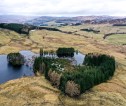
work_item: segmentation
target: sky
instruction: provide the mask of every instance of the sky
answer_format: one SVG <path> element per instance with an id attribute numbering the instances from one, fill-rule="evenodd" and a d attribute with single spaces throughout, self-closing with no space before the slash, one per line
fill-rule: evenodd
<path id="1" fill-rule="evenodd" d="M 102 15 L 119 16 L 126 16 L 126 0 L 0 0 L 0 15 L 27 15 L 36 16 L 34 15 L 41 16 L 81 16 L 98 15 Z"/>

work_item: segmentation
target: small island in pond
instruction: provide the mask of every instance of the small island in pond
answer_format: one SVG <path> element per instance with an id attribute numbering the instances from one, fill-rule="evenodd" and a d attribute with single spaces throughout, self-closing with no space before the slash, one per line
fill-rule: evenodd
<path id="1" fill-rule="evenodd" d="M 11 53 L 7 55 L 7 57 L 8 63 L 12 65 L 13 66 L 20 66 L 24 64 L 24 56 L 19 53 Z"/>

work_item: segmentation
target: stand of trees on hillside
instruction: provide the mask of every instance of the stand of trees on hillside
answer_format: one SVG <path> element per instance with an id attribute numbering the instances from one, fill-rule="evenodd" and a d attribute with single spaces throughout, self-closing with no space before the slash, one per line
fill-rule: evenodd
<path id="1" fill-rule="evenodd" d="M 29 34 L 29 31 L 36 28 L 35 26 L 27 25 L 14 23 L 8 23 L 10 24 L 5 23 L 1 23 L 0 26 L 0 28 L 4 28 L 7 29 L 12 30 L 20 34 Z"/>
<path id="2" fill-rule="evenodd" d="M 10 23 L 1 23 L 0 26 L 0 28 L 3 28 L 7 29 L 12 30 L 20 34 L 29 34 L 29 31 L 32 30 L 36 29 L 41 30 L 46 30 L 53 31 L 57 31 L 62 32 L 62 31 L 56 28 L 44 27 L 38 26 L 28 25 L 24 24 Z"/>
<path id="3" fill-rule="evenodd" d="M 44 57 L 42 58 L 40 57 L 36 58 L 34 64 L 33 68 L 35 73 L 37 71 L 41 69 L 42 63 L 44 63 L 44 70 L 43 72 L 45 76 L 45 78 L 51 81 L 52 85 L 53 85 L 60 89 L 65 94 L 70 95 L 68 96 L 74 97 L 78 96 L 83 93 L 87 90 L 88 90 L 94 86 L 99 84 L 108 80 L 114 75 L 115 69 L 115 61 L 114 57 L 112 57 L 108 55 L 102 54 L 90 53 L 85 56 L 84 65 L 82 66 L 75 66 L 74 71 L 70 72 L 72 71 L 67 70 L 61 71 L 57 71 L 56 68 L 51 65 L 57 59 L 45 58 Z M 64 53 L 63 49 L 57 49 L 61 52 L 60 53 Z M 73 51 L 73 49 L 70 50 Z M 62 56 L 64 54 L 60 55 Z M 67 50 L 66 48 L 65 50 Z M 66 54 L 65 55 L 66 57 Z"/>
<path id="4" fill-rule="evenodd" d="M 75 88 L 81 91 L 80 92 L 80 93 L 84 93 L 87 90 L 91 88 L 95 85 L 99 84 L 106 81 L 114 75 L 115 69 L 115 61 L 114 57 L 108 56 L 110 55 L 99 54 L 95 54 L 91 53 L 93 54 L 87 54 L 85 58 L 84 63 L 85 66 L 81 66 L 76 69 L 77 70 L 71 73 L 72 72 L 64 72 L 60 80 L 60 85 L 59 87 L 65 94 L 66 92 L 66 86 L 69 81 L 74 81 L 75 84 L 78 84 L 78 88 Z M 67 91 L 67 93 L 69 96 L 70 94 Z M 73 95 L 76 96 L 78 95 Z"/>

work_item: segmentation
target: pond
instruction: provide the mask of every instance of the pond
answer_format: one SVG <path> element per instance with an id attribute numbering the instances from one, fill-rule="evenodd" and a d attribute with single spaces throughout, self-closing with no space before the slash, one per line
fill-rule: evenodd
<path id="1" fill-rule="evenodd" d="M 39 56 L 39 55 L 34 53 L 30 51 L 20 51 L 20 52 L 25 58 L 25 64 L 23 66 L 16 68 L 8 64 L 7 57 L 7 55 L 0 55 L 0 84 L 8 81 L 14 79 L 20 78 L 24 76 L 34 76 L 34 75 L 33 71 L 32 66 L 34 62 L 35 57 Z M 67 58 L 72 61 L 70 62 L 74 65 L 82 65 L 84 60 L 85 55 L 84 55 L 81 53 L 74 53 L 74 57 L 72 58 Z M 52 57 L 59 58 L 55 55 L 51 55 L 47 54 L 43 56 L 48 57 Z"/>
<path id="2" fill-rule="evenodd" d="M 85 55 L 79 52 L 78 53 L 74 53 L 74 61 L 72 62 L 74 66 L 75 65 L 82 65 L 84 61 Z"/>

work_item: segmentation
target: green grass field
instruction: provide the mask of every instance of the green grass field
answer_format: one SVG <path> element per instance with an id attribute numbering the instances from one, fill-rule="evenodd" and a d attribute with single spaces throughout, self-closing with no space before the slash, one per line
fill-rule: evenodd
<path id="1" fill-rule="evenodd" d="M 112 35 L 106 38 L 106 41 L 112 44 L 122 45 L 126 45 L 126 34 L 116 34 Z"/>

